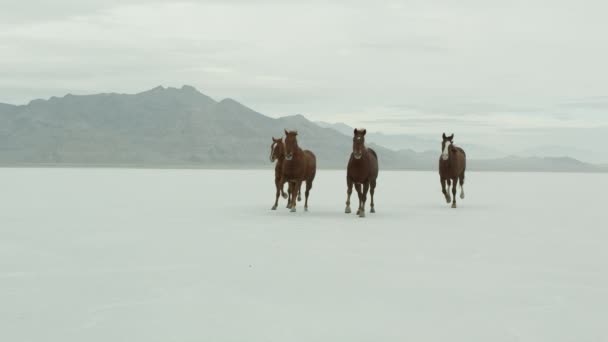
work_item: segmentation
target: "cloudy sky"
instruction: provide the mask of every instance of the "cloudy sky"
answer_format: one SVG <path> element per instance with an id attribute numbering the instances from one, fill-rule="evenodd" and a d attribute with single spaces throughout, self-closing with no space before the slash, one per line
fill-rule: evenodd
<path id="1" fill-rule="evenodd" d="M 514 0 L 368 1 L 222 0 L 202 1 L 106 0 L 0 1 L 0 102 L 18 104 L 55 95 L 113 92 L 135 93 L 160 85 L 171 86 L 192 85 L 216 99 L 231 97 L 272 117 L 300 113 L 314 120 L 339 121 L 392 133 L 434 134 L 438 130 L 454 131 L 478 140 L 497 135 L 511 138 L 515 144 L 525 132 L 533 132 L 538 142 L 563 138 L 563 131 L 575 129 L 578 137 L 608 125 L 608 37 L 608 2 L 591 0 Z"/>

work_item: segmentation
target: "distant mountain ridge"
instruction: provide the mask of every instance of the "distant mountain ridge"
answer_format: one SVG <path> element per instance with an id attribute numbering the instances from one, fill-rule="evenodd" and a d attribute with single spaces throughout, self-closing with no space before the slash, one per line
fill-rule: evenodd
<path id="1" fill-rule="evenodd" d="M 322 127 L 300 115 L 288 116 L 276 119 L 265 116 L 232 99 L 217 101 L 190 86 L 175 88 L 158 87 L 136 94 L 107 93 L 91 95 L 69 95 L 42 100 L 34 100 L 25 105 L 0 104 L 0 166 L 32 165 L 49 166 L 107 166 L 233 168 L 270 167 L 269 157 L 271 137 L 281 137 L 285 128 L 298 130 L 300 147 L 316 152 L 319 168 L 344 168 L 350 155 L 352 142 L 350 135 L 329 127 Z M 383 169 L 435 170 L 439 153 L 429 152 L 420 153 L 410 150 L 395 151 L 370 142 L 377 152 Z M 562 160 L 558 164 L 552 159 L 522 158 L 516 160 L 517 170 L 603 171 L 598 167 L 573 160 Z M 471 169 L 509 169 L 511 160 L 493 160 L 477 161 L 471 160 Z M 556 165 L 560 167 L 556 170 L 551 169 Z"/>

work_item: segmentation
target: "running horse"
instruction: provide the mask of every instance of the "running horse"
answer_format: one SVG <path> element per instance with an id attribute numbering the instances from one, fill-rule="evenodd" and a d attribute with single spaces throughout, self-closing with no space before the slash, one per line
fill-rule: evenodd
<path id="1" fill-rule="evenodd" d="M 287 194 L 283 190 L 284 181 L 282 179 L 282 171 L 283 165 L 285 158 L 285 147 L 283 142 L 281 138 L 275 139 L 277 138 L 272 137 L 273 142 L 271 146 L 270 158 L 270 162 L 273 163 L 276 161 L 275 170 L 275 178 L 276 196 L 274 206 L 270 209 L 275 210 L 277 209 L 279 196 L 282 195 L 283 198 L 288 198 Z"/>
<path id="2" fill-rule="evenodd" d="M 288 206 L 292 212 L 296 212 L 296 198 L 300 197 L 300 193 L 302 182 L 306 181 L 305 202 L 304 209 L 308 212 L 308 201 L 309 195 L 316 173 L 316 157 L 310 150 L 303 150 L 298 146 L 297 137 L 297 131 L 289 131 L 285 130 L 285 159 L 282 170 L 282 180 L 288 182 L 290 195 Z"/>
<path id="3" fill-rule="evenodd" d="M 374 194 L 376 186 L 376 182 L 379 170 L 377 153 L 374 150 L 365 146 L 365 139 L 366 129 L 354 129 L 353 150 L 350 157 L 347 168 L 347 197 L 345 213 L 351 213 L 350 203 L 350 199 L 354 183 L 359 199 L 359 207 L 356 214 L 360 217 L 365 217 L 365 205 L 367 198 L 368 189 L 371 195 L 370 212 L 375 214 L 374 199 Z"/>
<path id="4" fill-rule="evenodd" d="M 453 143 L 454 134 L 447 136 L 443 132 L 442 153 L 439 162 L 439 170 L 442 192 L 448 204 L 452 201 L 452 208 L 456 208 L 456 195 L 458 182 L 460 182 L 461 190 L 460 198 L 464 199 L 465 196 L 463 187 L 464 183 L 466 166 L 466 154 L 462 148 L 456 147 Z M 450 183 L 452 183 L 452 188 L 453 202 L 449 194 Z"/>

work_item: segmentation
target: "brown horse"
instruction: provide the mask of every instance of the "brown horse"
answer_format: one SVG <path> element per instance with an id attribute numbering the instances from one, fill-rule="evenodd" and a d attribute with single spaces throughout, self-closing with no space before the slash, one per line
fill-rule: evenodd
<path id="1" fill-rule="evenodd" d="M 300 188 L 303 181 L 306 181 L 305 202 L 305 211 L 308 211 L 308 204 L 309 192 L 312 187 L 316 172 L 316 157 L 311 151 L 303 150 L 298 146 L 297 138 L 297 131 L 285 131 L 286 136 L 285 141 L 285 159 L 282 171 L 283 180 L 289 182 L 289 189 L 291 197 L 288 206 L 292 212 L 296 212 L 296 197 L 300 197 Z"/>
<path id="2" fill-rule="evenodd" d="M 376 182 L 379 170 L 378 163 L 378 158 L 376 153 L 373 149 L 365 147 L 365 139 L 366 129 L 354 129 L 353 150 L 350 157 L 347 168 L 347 197 L 345 213 L 351 213 L 350 204 L 350 198 L 354 183 L 358 194 L 359 200 L 359 207 L 356 214 L 360 217 L 365 217 L 365 203 L 367 199 L 367 192 L 370 191 L 371 199 L 370 212 L 375 214 L 374 199 L 374 194 L 376 186 Z"/>
<path id="3" fill-rule="evenodd" d="M 284 181 L 282 179 L 282 169 L 285 157 L 285 147 L 283 142 L 281 138 L 277 139 L 273 138 L 272 137 L 273 142 L 271 146 L 270 158 L 270 162 L 274 163 L 276 160 L 275 171 L 275 178 L 276 196 L 274 206 L 270 209 L 275 210 L 277 209 L 279 196 L 282 195 L 283 198 L 287 198 L 287 194 L 283 190 Z"/>
<path id="4" fill-rule="evenodd" d="M 466 168 L 466 155 L 463 149 L 458 147 L 454 146 L 453 142 L 454 134 L 448 137 L 443 132 L 442 153 L 439 162 L 439 171 L 442 191 L 448 204 L 451 200 L 449 193 L 450 182 L 452 185 L 452 191 L 453 197 L 452 208 L 456 208 L 456 194 L 458 181 L 460 182 L 461 190 L 460 198 L 463 199 L 465 197 L 463 188 Z"/>

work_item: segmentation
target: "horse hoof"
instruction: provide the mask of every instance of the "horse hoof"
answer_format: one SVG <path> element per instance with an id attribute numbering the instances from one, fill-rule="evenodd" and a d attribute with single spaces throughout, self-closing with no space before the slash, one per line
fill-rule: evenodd
<path id="1" fill-rule="evenodd" d="M 457 208 L 457 207 L 456 203 L 453 203 L 451 207 L 452 208 Z"/>
<path id="2" fill-rule="evenodd" d="M 464 199 L 465 198 L 465 194 L 463 193 L 461 193 L 460 196 L 461 199 Z"/>
<path id="3" fill-rule="evenodd" d="M 446 197 L 446 203 L 449 203 L 447 204 L 451 203 L 451 197 Z"/>
<path id="4" fill-rule="evenodd" d="M 276 204 L 275 206 L 272 207 L 271 210 L 276 210 L 277 208 Z"/>
<path id="5" fill-rule="evenodd" d="M 299 195 L 297 199 L 299 201 L 301 201 L 301 197 Z"/>
<path id="6" fill-rule="evenodd" d="M 308 207 L 305 207 L 304 210 L 306 212 L 308 212 Z"/>
<path id="7" fill-rule="evenodd" d="M 294 208 L 296 207 L 292 208 L 291 207 L 290 212 L 294 213 L 292 212 L 296 212 L 296 208 Z"/>
<path id="8" fill-rule="evenodd" d="M 370 213 L 375 213 L 376 212 L 374 208 L 371 208 Z"/>
<path id="9" fill-rule="evenodd" d="M 283 192 L 282 197 L 285 199 L 289 198 L 288 197 L 288 195 L 284 193 Z"/>
<path id="10" fill-rule="evenodd" d="M 362 211 L 359 215 L 360 218 L 364 218 L 366 216 L 364 211 Z"/>
<path id="11" fill-rule="evenodd" d="M 350 207 L 346 207 L 345 212 L 346 214 L 350 214 L 351 212 L 351 211 Z"/>

